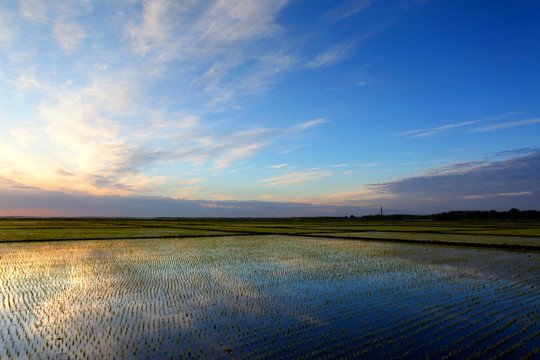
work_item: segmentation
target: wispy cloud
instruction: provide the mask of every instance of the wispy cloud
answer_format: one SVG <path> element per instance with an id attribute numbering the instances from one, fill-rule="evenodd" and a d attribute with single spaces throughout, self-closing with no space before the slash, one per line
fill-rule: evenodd
<path id="1" fill-rule="evenodd" d="M 488 197 L 488 195 L 461 195 L 463 196 L 459 196 L 459 198 L 465 199 L 467 200 L 471 200 L 484 199 Z"/>
<path id="2" fill-rule="evenodd" d="M 325 66 L 329 66 L 342 61 L 348 57 L 351 53 L 354 48 L 356 41 L 346 41 L 340 43 L 333 46 L 329 49 L 323 52 L 318 54 L 310 61 L 306 65 L 307 68 L 313 69 Z"/>
<path id="3" fill-rule="evenodd" d="M 294 132 L 303 131 L 327 122 L 329 121 L 325 118 L 318 118 L 318 119 L 307 121 L 291 127 L 289 131 Z"/>
<path id="4" fill-rule="evenodd" d="M 405 136 L 411 138 L 418 138 L 427 137 L 433 135 L 439 134 L 449 130 L 462 127 L 466 127 L 472 125 L 485 122 L 489 122 L 503 119 L 510 118 L 523 113 L 523 111 L 515 111 L 493 116 L 488 116 L 481 119 L 461 122 L 457 123 L 447 124 L 436 127 L 428 128 L 422 128 L 410 130 L 403 132 L 397 134 L 397 136 Z M 480 131 L 478 130 L 471 130 L 474 131 Z M 492 126 L 488 126 L 488 128 Z"/>
<path id="5" fill-rule="evenodd" d="M 244 0 L 239 1 L 225 0 L 218 0 L 209 10 L 197 25 L 198 28 L 202 30 L 204 37 L 214 40 L 224 41 L 228 42 L 245 39 L 246 37 L 261 36 L 270 36 L 280 29 L 274 20 L 277 13 L 288 1 L 282 0 L 272 1 L 266 0 L 255 2 Z"/>
<path id="6" fill-rule="evenodd" d="M 281 175 L 275 176 L 265 179 L 258 180 L 262 183 L 271 186 L 288 185 L 300 183 L 325 177 L 333 175 L 331 172 L 327 171 L 317 170 L 312 171 L 299 171 L 286 173 Z"/>
<path id="7" fill-rule="evenodd" d="M 30 71 L 20 72 L 18 77 L 17 77 L 16 81 L 12 82 L 17 87 L 21 89 L 38 89 L 42 87 L 42 84 L 37 80 L 35 76 L 35 72 L 32 70 Z"/>
<path id="8" fill-rule="evenodd" d="M 225 155 L 219 156 L 214 162 L 213 169 L 219 169 L 224 168 L 230 166 L 233 162 L 253 156 L 257 152 L 267 144 L 261 143 L 252 143 L 250 144 L 245 144 L 241 146 L 235 146 L 227 151 Z"/>
<path id="9" fill-rule="evenodd" d="M 400 4 L 401 8 L 405 10 L 407 10 L 412 7 L 420 6 L 424 5 L 430 1 L 431 0 L 402 0 Z"/>
<path id="10" fill-rule="evenodd" d="M 82 27 L 76 24 L 59 21 L 60 22 L 56 22 L 53 28 L 54 36 L 57 41 L 66 53 L 66 54 L 70 54 L 79 47 L 82 42 L 86 36 L 86 34 Z"/>
<path id="11" fill-rule="evenodd" d="M 531 191 L 522 191 L 520 192 L 501 193 L 496 194 L 499 196 L 524 196 L 531 195 L 534 193 Z"/>
<path id="12" fill-rule="evenodd" d="M 366 168 L 377 167 L 382 165 L 385 163 L 378 162 L 374 162 L 376 163 L 363 163 L 358 165 L 361 167 L 368 167 Z"/>
<path id="13" fill-rule="evenodd" d="M 6 46 L 6 47 L 10 44 L 14 37 L 14 32 L 16 28 L 13 20 L 15 16 L 12 12 L 7 10 L 0 7 L 0 46 Z"/>
<path id="14" fill-rule="evenodd" d="M 433 176 L 436 175 L 446 175 L 456 173 L 462 173 L 471 169 L 477 169 L 479 166 L 484 165 L 489 163 L 488 160 L 478 160 L 480 161 L 475 161 L 459 163 L 452 164 L 439 167 L 430 170 L 425 173 Z"/>
<path id="15" fill-rule="evenodd" d="M 280 164 L 267 166 L 267 168 L 276 169 L 280 169 L 289 165 L 290 164 L 284 163 Z"/>
<path id="16" fill-rule="evenodd" d="M 40 0 L 20 0 L 20 10 L 23 16 L 33 21 L 46 22 L 48 19 L 47 12 L 48 14 L 48 6 L 44 1 Z"/>
<path id="17" fill-rule="evenodd" d="M 522 148 L 502 151 L 491 154 L 492 155 L 496 157 L 516 156 L 519 155 L 526 155 L 537 152 L 540 152 L 540 148 L 536 148 L 528 147 L 526 148 Z"/>
<path id="18" fill-rule="evenodd" d="M 47 0 L 20 0 L 19 4 L 19 8 L 22 16 L 27 19 L 34 22 L 41 23 L 47 26 L 53 26 L 56 19 L 57 20 L 75 18 L 88 13 L 92 10 L 93 5 L 91 0 L 72 1 L 70 0 L 57 0 L 52 2 Z"/>
<path id="19" fill-rule="evenodd" d="M 302 203 L 323 204 L 337 206 L 355 206 L 370 207 L 377 206 L 372 202 L 374 199 L 387 198 L 393 197 L 389 194 L 382 195 L 367 187 L 364 187 L 359 190 L 344 191 L 326 195 L 297 198 L 296 201 Z"/>
<path id="20" fill-rule="evenodd" d="M 497 130 L 506 129 L 512 128 L 520 126 L 536 124 L 536 123 L 540 123 L 540 117 L 535 119 L 523 120 L 496 124 L 477 128 L 472 130 L 474 132 L 484 132 Z"/>
<path id="21" fill-rule="evenodd" d="M 504 197 L 529 196 L 534 195 L 534 192 L 530 191 L 521 191 L 521 192 L 499 193 L 484 194 L 478 195 L 462 195 L 458 197 L 460 198 L 469 200 L 486 199 L 502 196 Z"/>
<path id="22" fill-rule="evenodd" d="M 167 41 L 171 39 L 175 24 L 174 18 L 180 16 L 180 8 L 173 1 L 167 0 L 152 0 L 143 2 L 143 8 L 142 19 L 139 24 L 133 23 L 129 23 L 126 27 L 126 34 L 133 39 L 133 48 L 135 52 L 143 56 L 152 51 L 156 51 L 163 47 L 168 47 Z"/>
<path id="23" fill-rule="evenodd" d="M 304 145 L 294 145 L 293 147 L 285 149 L 285 150 L 280 151 L 280 154 L 284 155 L 285 154 L 291 153 L 297 150 L 304 147 Z"/>
<path id="24" fill-rule="evenodd" d="M 475 124 L 484 121 L 482 120 L 476 120 L 472 121 L 468 121 L 452 124 L 448 124 L 436 127 L 431 128 L 417 129 L 406 131 L 398 134 L 398 136 L 406 136 L 412 138 L 416 138 L 425 137 L 441 133 L 448 130 L 456 128 Z"/>
<path id="25" fill-rule="evenodd" d="M 371 5 L 371 1 L 367 0 L 351 0 L 346 2 L 342 5 L 330 12 L 329 15 L 332 20 L 335 21 L 350 17 L 356 15 Z"/>
<path id="26" fill-rule="evenodd" d="M 153 0 L 144 2 L 141 19 L 130 21 L 125 27 L 125 34 L 131 43 L 133 51 L 148 61 L 159 64 L 157 68 L 168 69 L 167 64 L 176 63 L 176 69 L 184 68 L 189 70 L 190 84 L 190 92 L 196 94 L 210 95 L 209 105 L 216 106 L 229 102 L 239 93 L 260 91 L 268 83 L 273 81 L 276 75 L 289 69 L 297 62 L 286 46 L 279 44 L 280 28 L 275 21 L 278 12 L 286 4 L 284 0 L 277 1 L 265 0 L 254 2 L 247 0 L 234 1 L 220 0 L 209 2 L 186 2 L 180 3 L 169 0 Z M 269 42 L 270 46 L 261 48 L 253 43 Z M 233 72 L 235 76 L 234 87 L 229 80 Z"/>

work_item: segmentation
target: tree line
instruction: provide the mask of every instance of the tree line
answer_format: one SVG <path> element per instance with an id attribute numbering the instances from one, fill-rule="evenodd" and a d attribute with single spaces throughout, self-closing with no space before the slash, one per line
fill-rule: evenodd
<path id="1" fill-rule="evenodd" d="M 364 220 L 444 220 L 524 220 L 529 220 L 540 221 L 540 211 L 532 210 L 521 211 L 515 207 L 507 211 L 485 210 L 463 210 L 443 212 L 430 215 L 390 214 L 392 215 L 365 215 L 360 218 Z M 355 218 L 352 214 L 349 218 Z"/>
<path id="2" fill-rule="evenodd" d="M 433 216 L 433 220 L 540 220 L 540 211 L 532 210 L 521 211 L 515 207 L 507 211 L 498 211 L 494 210 L 486 211 L 452 211 L 435 214 Z"/>

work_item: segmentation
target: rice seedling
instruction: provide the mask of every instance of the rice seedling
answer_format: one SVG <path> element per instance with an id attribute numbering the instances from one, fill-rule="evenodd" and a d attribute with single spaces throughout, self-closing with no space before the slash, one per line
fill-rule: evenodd
<path id="1" fill-rule="evenodd" d="M 535 357 L 539 335 L 540 291 L 540 254 L 483 249 L 473 249 L 272 235 L 260 236 L 11 243 L 0 243 L 0 358 L 174 358 L 354 358 L 361 357 L 409 358 L 516 357 Z"/>

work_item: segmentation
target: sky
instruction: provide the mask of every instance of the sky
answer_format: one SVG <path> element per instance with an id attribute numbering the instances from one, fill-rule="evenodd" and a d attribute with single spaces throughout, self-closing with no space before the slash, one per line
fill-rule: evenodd
<path id="1" fill-rule="evenodd" d="M 477 210 L 540 209 L 540 2 L 531 0 L 207 0 L 5 0 L 0 3 L 0 216 L 338 216 L 371 214 L 380 212 L 425 214 L 453 210 Z"/>

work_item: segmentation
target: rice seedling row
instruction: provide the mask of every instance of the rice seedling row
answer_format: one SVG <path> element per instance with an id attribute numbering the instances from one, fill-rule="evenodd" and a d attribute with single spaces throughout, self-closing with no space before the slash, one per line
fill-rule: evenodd
<path id="1" fill-rule="evenodd" d="M 0 331 L 0 358 L 153 358 L 352 358 L 361 356 L 395 358 L 441 357 L 460 358 L 465 354 L 485 358 L 502 355 L 515 357 L 536 355 L 540 306 L 538 253 L 531 253 L 427 246 L 279 236 L 160 239 L 39 243 L 0 243 Z"/>

